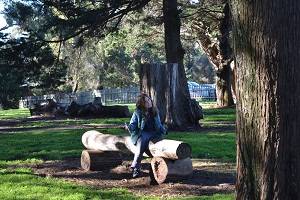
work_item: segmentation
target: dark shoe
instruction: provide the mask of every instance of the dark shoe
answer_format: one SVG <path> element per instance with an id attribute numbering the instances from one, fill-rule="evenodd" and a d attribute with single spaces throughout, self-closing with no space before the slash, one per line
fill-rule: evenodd
<path id="1" fill-rule="evenodd" d="M 136 168 L 134 168 L 133 171 L 133 175 L 132 176 L 133 178 L 137 178 L 140 174 L 140 169 Z"/>

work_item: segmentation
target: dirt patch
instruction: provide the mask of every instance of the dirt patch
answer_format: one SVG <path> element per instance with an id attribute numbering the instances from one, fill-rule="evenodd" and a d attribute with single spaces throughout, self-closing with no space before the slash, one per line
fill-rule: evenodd
<path id="1" fill-rule="evenodd" d="M 76 158 L 74 159 L 69 159 L 61 161 L 48 161 L 37 165 L 31 166 L 35 174 L 45 177 L 54 177 L 77 183 L 78 184 L 91 186 L 100 189 L 107 189 L 117 187 L 121 187 L 129 189 L 131 191 L 140 195 L 153 195 L 163 197 L 187 195 L 210 195 L 216 193 L 230 193 L 234 192 L 235 176 L 234 164 L 227 164 L 208 161 L 210 160 L 193 160 L 194 170 L 193 175 L 185 179 L 169 181 L 160 185 L 151 185 L 149 173 L 150 165 L 148 160 L 142 162 L 142 172 L 141 177 L 135 179 L 131 178 L 130 161 L 125 161 L 117 167 L 109 170 L 101 171 L 85 171 L 80 168 L 80 159 Z"/>

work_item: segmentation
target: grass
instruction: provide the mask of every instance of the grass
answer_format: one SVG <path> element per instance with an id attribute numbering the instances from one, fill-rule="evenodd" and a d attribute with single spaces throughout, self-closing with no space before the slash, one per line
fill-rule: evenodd
<path id="1" fill-rule="evenodd" d="M 95 126 L 108 124 L 110 125 L 114 124 L 115 125 L 122 125 L 126 122 L 128 122 L 128 118 L 107 118 L 103 119 L 99 118 L 100 119 L 72 119 L 54 120 L 34 121 L 30 121 L 25 123 L 27 124 L 19 124 L 14 127 L 25 128 L 50 127 L 69 126 L 73 126 L 88 125 L 92 126 L 95 125 Z"/>
<path id="2" fill-rule="evenodd" d="M 84 200 L 88 199 L 93 200 L 103 199 L 118 200 L 133 200 L 137 199 L 150 200 L 158 200 L 158 197 L 144 196 L 139 196 L 129 192 L 126 189 L 118 188 L 102 190 L 92 189 L 88 187 L 76 185 L 71 183 L 54 178 L 44 178 L 34 175 L 30 169 L 22 168 L 12 170 L 10 169 L 0 169 L 0 178 L 1 182 L 0 191 L 0 199 L 7 200 L 22 200 L 26 199 L 47 200 L 56 200 L 60 199 L 67 200 Z M 188 197 L 167 198 L 169 199 L 180 200 L 229 200 L 234 199 L 234 194 L 217 194 L 210 196 Z"/>
<path id="3" fill-rule="evenodd" d="M 172 133 L 172 131 L 167 137 L 167 138 L 176 140 L 180 140 L 186 142 L 192 146 L 192 157 L 195 158 L 216 159 L 221 160 L 227 162 L 235 162 L 236 157 L 235 136 L 234 132 L 212 132 L 200 133 L 188 132 L 182 133 L 176 132 Z"/>
<path id="4" fill-rule="evenodd" d="M 83 148 L 81 141 L 81 135 L 89 129 L 75 129 L 49 130 L 45 129 L 33 130 L 19 132 L 11 134 L 0 134 L 0 199 L 72 199 L 76 200 L 85 199 L 159 199 L 155 197 L 145 196 L 141 197 L 133 194 L 126 189 L 118 188 L 111 190 L 99 190 L 77 185 L 64 181 L 53 178 L 45 178 L 39 177 L 33 174 L 29 168 L 21 168 L 26 164 L 40 163 L 44 160 L 59 160 L 71 157 L 79 157 Z M 192 147 L 192 154 L 193 158 L 216 159 L 227 162 L 234 162 L 236 153 L 235 146 L 235 135 L 233 131 L 217 132 L 213 131 L 199 132 L 170 132 L 166 137 L 170 139 L 181 140 L 189 143 Z M 122 124 L 129 122 L 129 118 L 119 118 L 115 119 L 69 119 L 57 121 L 40 121 L 28 122 L 19 127 L 43 127 L 56 126 L 110 124 Z M 214 122 L 223 121 L 234 122 L 235 118 L 235 110 L 231 108 L 222 109 L 210 108 L 212 104 L 210 101 L 204 110 L 205 117 L 204 122 Z M 8 110 L 0 111 L 0 119 L 17 119 L 30 116 L 28 109 L 19 109 L 17 110 Z M 234 194 L 217 194 L 212 196 L 186 197 L 179 197 L 173 199 L 186 199 L 190 200 L 194 199 L 205 200 L 221 200 L 234 199 Z M 100 129 L 101 132 L 117 135 L 129 135 L 126 131 L 118 128 Z M 132 113 L 135 105 L 129 105 Z"/>
<path id="5" fill-rule="evenodd" d="M 235 109 L 231 108 L 206 108 L 208 109 L 204 109 L 204 122 L 212 122 L 225 121 L 229 122 L 230 121 L 235 122 L 236 118 L 236 114 Z"/>
<path id="6" fill-rule="evenodd" d="M 0 135 L 0 160 L 5 160 L 9 161 L 16 160 L 39 159 L 48 160 L 58 160 L 63 159 L 69 157 L 79 156 L 81 151 L 83 147 L 81 143 L 81 136 L 84 130 L 61 130 L 57 131 L 41 130 L 35 130 L 26 132 L 11 134 L 4 134 Z"/>
<path id="7" fill-rule="evenodd" d="M 19 119 L 29 117 L 30 115 L 29 109 L 25 109 L 26 108 L 22 109 L 12 109 L 4 110 L 0 110 L 0 119 Z"/>
<path id="8" fill-rule="evenodd" d="M 0 151 L 2 152 L 0 155 L 0 160 L 6 160 L 10 161 L 15 160 L 39 159 L 46 160 L 59 160 L 70 157 L 79 157 L 83 147 L 81 141 L 81 135 L 89 129 L 82 129 L 74 130 L 68 129 L 70 130 L 37 130 L 11 134 L 4 134 L 0 135 Z M 193 158 L 203 158 L 218 159 L 231 162 L 235 161 L 235 135 L 231 132 L 208 132 L 204 133 L 186 132 L 170 132 L 167 136 L 168 139 L 181 140 L 188 143 L 192 146 L 192 154 Z M 111 128 L 109 129 L 104 129 L 98 130 L 104 133 L 118 135 L 124 135 L 129 134 L 125 131 L 117 128 Z"/>
<path id="9" fill-rule="evenodd" d="M 82 200 L 89 199 L 93 200 L 104 199 L 126 200 L 133 199 L 159 199 L 152 197 L 141 197 L 133 194 L 129 192 L 126 189 L 118 188 L 107 190 L 102 190 L 92 189 L 88 187 L 76 185 L 71 183 L 54 178 L 44 178 L 34 175 L 30 169 L 24 168 L 20 168 L 16 169 L 0 169 L 0 178 L 1 182 L 0 191 L 0 199 L 7 200 L 13 199 L 16 200 L 32 199 L 41 200 L 56 200 L 60 199 L 67 200 Z"/>

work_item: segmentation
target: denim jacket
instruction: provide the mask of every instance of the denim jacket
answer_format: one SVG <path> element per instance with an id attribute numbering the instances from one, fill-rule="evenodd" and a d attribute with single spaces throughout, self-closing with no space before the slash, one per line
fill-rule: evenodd
<path id="1" fill-rule="evenodd" d="M 131 141 L 132 141 L 135 146 L 139 137 L 140 137 L 145 126 L 145 120 L 143 116 L 142 115 L 142 111 L 138 109 L 136 109 L 131 118 L 130 123 L 128 127 L 131 137 Z M 160 120 L 159 114 L 157 114 L 154 118 L 154 123 L 155 129 L 157 136 L 157 138 L 162 138 L 162 136 L 166 134 L 166 130 L 163 126 Z"/>

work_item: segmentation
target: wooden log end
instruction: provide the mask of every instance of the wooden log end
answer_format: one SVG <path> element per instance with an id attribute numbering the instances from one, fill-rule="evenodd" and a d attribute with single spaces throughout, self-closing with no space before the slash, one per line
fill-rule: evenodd
<path id="1" fill-rule="evenodd" d="M 168 168 L 167 164 L 163 158 L 159 157 L 153 157 L 151 161 L 151 166 L 153 174 L 153 176 L 155 180 L 158 184 L 162 184 L 166 179 L 168 174 Z"/>
<path id="2" fill-rule="evenodd" d="M 82 151 L 81 158 L 81 165 L 82 169 L 86 170 L 84 171 L 88 171 L 90 170 L 90 166 L 91 162 L 89 154 L 87 150 L 83 150 L 85 151 Z"/>
<path id="3" fill-rule="evenodd" d="M 192 150 L 190 145 L 186 143 L 181 143 L 178 147 L 176 151 L 176 156 L 177 154 L 178 159 L 183 159 L 191 157 Z"/>
<path id="4" fill-rule="evenodd" d="M 168 179 L 169 180 L 181 180 L 190 177 L 190 176 L 193 172 L 192 162 L 190 158 L 186 158 L 181 160 L 172 160 L 160 157 L 153 157 L 151 161 L 151 167 L 153 175 L 153 177 L 158 184 L 162 184 L 163 183 Z"/>

